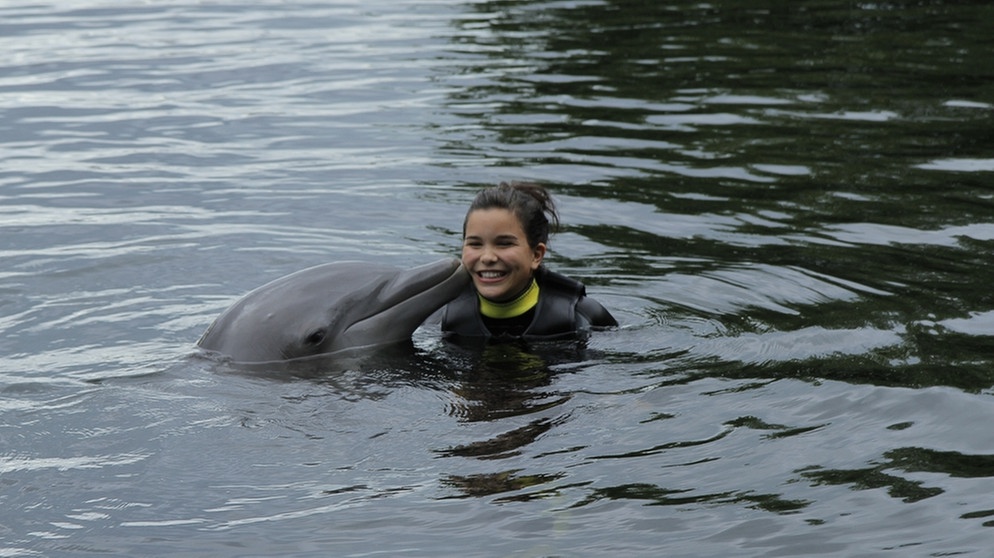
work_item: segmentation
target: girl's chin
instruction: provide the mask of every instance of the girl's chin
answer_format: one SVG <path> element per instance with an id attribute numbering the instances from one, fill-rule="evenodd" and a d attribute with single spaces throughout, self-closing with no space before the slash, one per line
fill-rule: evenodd
<path id="1" fill-rule="evenodd" d="M 485 298 L 494 302 L 501 302 L 508 297 L 507 289 L 502 285 L 485 284 L 475 283 L 475 286 L 478 293 Z"/>

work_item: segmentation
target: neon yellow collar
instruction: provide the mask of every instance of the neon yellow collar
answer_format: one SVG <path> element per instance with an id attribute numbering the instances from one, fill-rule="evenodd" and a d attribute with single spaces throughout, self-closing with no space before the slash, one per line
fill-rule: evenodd
<path id="1" fill-rule="evenodd" d="M 530 286 L 518 297 L 513 300 L 506 302 L 495 302 L 487 299 L 478 294 L 480 311 L 482 315 L 489 318 L 502 319 L 517 317 L 529 311 L 537 305 L 539 298 L 539 287 L 534 277 Z"/>

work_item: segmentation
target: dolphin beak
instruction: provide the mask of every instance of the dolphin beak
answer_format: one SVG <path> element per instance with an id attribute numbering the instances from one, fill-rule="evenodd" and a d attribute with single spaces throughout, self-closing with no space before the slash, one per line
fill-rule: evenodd
<path id="1" fill-rule="evenodd" d="M 348 327 L 344 335 L 352 339 L 367 338 L 376 338 L 382 341 L 399 341 L 407 338 L 433 313 L 459 295 L 471 281 L 470 276 L 458 259 L 445 259 L 400 272 L 389 280 L 373 295 L 376 300 L 369 315 Z"/>
<path id="2" fill-rule="evenodd" d="M 471 279 L 459 259 L 450 258 L 438 261 L 400 272 L 383 286 L 378 296 L 385 307 L 402 304 L 404 300 L 417 299 L 426 306 L 433 306 L 426 316 L 454 298 Z"/>

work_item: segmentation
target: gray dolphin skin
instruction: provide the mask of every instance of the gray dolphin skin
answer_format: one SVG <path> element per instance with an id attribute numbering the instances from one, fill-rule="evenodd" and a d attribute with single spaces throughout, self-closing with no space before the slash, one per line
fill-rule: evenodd
<path id="1" fill-rule="evenodd" d="M 458 295 L 471 280 L 458 259 L 446 259 L 411 269 L 403 269 L 362 262 L 336 262 L 308 268 L 275 280 L 250 292 L 227 309 L 212 323 L 197 343 L 200 347 L 226 355 L 235 361 L 248 363 L 282 361 L 345 350 L 405 341 L 428 316 Z"/>

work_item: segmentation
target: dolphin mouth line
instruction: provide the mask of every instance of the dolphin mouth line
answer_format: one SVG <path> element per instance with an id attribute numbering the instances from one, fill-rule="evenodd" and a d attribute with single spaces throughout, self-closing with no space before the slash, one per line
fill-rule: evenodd
<path id="1" fill-rule="evenodd" d="M 415 315 L 420 310 L 423 315 L 422 321 L 457 295 L 460 289 L 452 289 L 454 283 L 461 287 L 464 283 L 469 283 L 469 276 L 460 261 L 442 280 L 430 281 L 426 276 L 424 286 L 415 292 L 400 290 L 386 298 L 377 310 L 357 320 L 343 330 L 343 334 L 349 332 L 357 326 L 362 327 L 367 322 L 389 314 L 399 314 L 403 315 L 405 311 L 411 315 Z M 440 302 L 425 305 L 420 303 L 427 297 L 432 297 L 437 293 L 442 292 L 446 293 L 452 291 L 451 296 L 442 297 Z M 388 284 L 383 286 L 371 296 L 375 296 L 393 284 L 396 279 Z M 459 281 L 461 273 L 466 281 Z M 422 268 L 416 268 L 409 273 L 417 271 Z M 428 307 L 428 311 L 423 310 Z"/>

